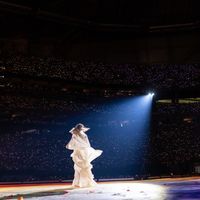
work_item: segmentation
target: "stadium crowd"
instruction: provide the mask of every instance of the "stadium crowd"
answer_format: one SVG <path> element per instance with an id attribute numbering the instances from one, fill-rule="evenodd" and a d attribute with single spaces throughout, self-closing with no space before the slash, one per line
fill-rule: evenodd
<path id="1" fill-rule="evenodd" d="M 96 178 L 105 178 L 132 177 L 136 174 L 148 174 L 153 175 L 168 174 L 172 173 L 179 174 L 191 173 L 191 166 L 200 159 L 200 148 L 199 123 L 200 103 L 184 104 L 161 104 L 159 103 L 155 105 L 152 117 L 152 127 L 151 134 L 145 138 L 139 136 L 144 135 L 143 132 L 138 132 L 131 136 L 130 130 L 134 129 L 136 121 L 132 120 L 123 119 L 123 114 L 120 119 L 119 117 L 110 119 L 109 113 L 113 114 L 111 110 L 109 111 L 106 106 L 98 106 L 98 104 L 90 105 L 94 113 L 97 112 L 95 119 L 87 118 L 86 121 L 92 127 L 89 136 L 92 146 L 104 150 L 103 155 L 94 162 Z M 65 145 L 70 138 L 70 134 L 67 133 L 71 126 L 72 122 L 58 123 L 55 124 L 50 121 L 45 125 L 41 126 L 40 121 L 46 120 L 42 117 L 45 113 L 41 111 L 36 123 L 30 119 L 29 123 L 21 124 L 20 121 L 8 123 L 8 127 L 2 128 L 0 143 L 5 145 L 0 145 L 0 172 L 5 175 L 0 177 L 0 181 L 19 181 L 42 180 L 49 180 L 72 179 L 73 175 L 73 164 L 70 157 L 70 151 L 65 150 Z M 82 108 L 88 107 L 87 103 L 81 103 L 76 109 L 69 106 L 68 108 L 74 116 L 84 114 Z M 62 121 L 67 117 L 61 114 L 63 112 L 54 112 L 54 118 Z M 35 102 L 38 107 L 37 112 L 41 109 L 39 103 Z M 63 104 L 61 110 L 69 104 Z M 120 110 L 117 110 L 118 114 L 121 115 Z M 50 106 L 51 102 L 45 102 Z M 60 105 L 64 102 L 56 102 Z M 19 104 L 23 105 L 22 99 Z M 27 129 L 34 131 L 23 131 Z M 29 100 L 24 101 L 31 103 Z M 59 107 L 53 108 L 58 110 Z M 128 123 L 122 124 L 123 121 Z M 32 115 L 32 111 L 28 114 Z M 15 103 L 17 104 L 16 98 Z"/>
<path id="2" fill-rule="evenodd" d="M 19 56 L 7 57 L 0 58 L 0 88 L 1 92 L 0 99 L 0 124 L 1 130 L 0 145 L 0 181 L 18 181 L 73 179 L 73 163 L 70 157 L 70 151 L 65 150 L 65 145 L 70 138 L 70 134 L 66 133 L 76 122 L 83 121 L 91 127 L 91 133 L 89 137 L 93 146 L 104 151 L 101 157 L 94 161 L 96 178 L 107 178 L 132 177 L 138 174 L 158 175 L 163 174 L 180 174 L 191 173 L 191 168 L 194 163 L 200 161 L 200 138 L 198 134 L 199 128 L 200 103 L 180 103 L 176 102 L 170 103 L 158 103 L 153 106 L 151 134 L 144 133 L 144 128 L 136 132 L 137 118 L 133 119 L 125 113 L 124 108 L 128 111 L 132 110 L 132 104 L 119 106 L 119 102 L 114 103 L 112 98 L 103 100 L 107 92 L 104 87 L 100 88 L 103 92 L 102 97 L 96 96 L 95 91 L 93 97 L 85 95 L 89 90 L 77 87 L 76 92 L 72 94 L 73 88 L 67 92 L 68 88 L 64 85 L 69 82 L 84 83 L 91 85 L 96 84 L 106 84 L 110 87 L 114 85 L 132 86 L 136 88 L 149 86 L 155 89 L 188 89 L 200 86 L 200 64 L 155 64 L 145 65 L 123 64 L 112 64 L 100 62 L 84 61 L 75 62 L 57 58 L 43 58 Z M 51 95 L 46 95 L 45 91 L 52 91 Z M 80 91 L 85 91 L 84 95 L 80 96 Z M 63 96 L 63 91 L 68 94 Z M 27 79 L 20 78 L 28 76 Z M 133 131 L 134 135 L 129 134 Z M 30 92 L 24 95 L 26 91 Z"/>
<path id="3" fill-rule="evenodd" d="M 0 58 L 0 70 L 9 73 L 29 75 L 35 77 L 45 77 L 56 78 L 69 81 L 74 81 L 84 83 L 107 84 L 128 85 L 128 86 L 132 85 L 137 86 L 150 85 L 156 89 L 163 88 L 169 88 L 173 87 L 184 88 L 194 87 L 199 85 L 200 73 L 200 68 L 199 64 L 173 64 L 169 65 L 165 64 L 136 65 L 132 64 L 112 64 L 100 62 L 84 61 L 74 62 L 76 61 L 67 61 L 63 59 L 57 58 L 48 58 L 17 56 L 6 58 Z"/>

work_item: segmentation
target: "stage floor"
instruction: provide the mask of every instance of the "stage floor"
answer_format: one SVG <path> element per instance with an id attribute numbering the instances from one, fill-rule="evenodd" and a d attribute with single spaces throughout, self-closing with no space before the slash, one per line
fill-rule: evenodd
<path id="1" fill-rule="evenodd" d="M 0 185 L 0 199 L 15 199 L 48 200 L 65 200 L 63 199 L 72 200 L 136 200 L 180 200 L 178 199 L 187 200 L 200 199 L 200 177 L 190 177 L 188 178 L 172 178 L 151 180 L 131 181 L 124 181 L 104 182 L 98 183 L 97 187 L 89 188 L 72 188 L 70 184 L 62 183 L 37 184 L 5 185 Z"/>

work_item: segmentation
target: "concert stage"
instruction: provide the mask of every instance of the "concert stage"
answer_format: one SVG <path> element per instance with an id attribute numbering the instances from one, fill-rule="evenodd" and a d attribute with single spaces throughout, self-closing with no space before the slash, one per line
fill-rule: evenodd
<path id="1" fill-rule="evenodd" d="M 124 181 L 102 182 L 98 183 L 97 187 L 89 188 L 72 188 L 69 183 L 59 183 L 37 184 L 14 184 L 0 185 L 0 199 L 16 199 L 47 200 L 65 200 L 63 199 L 72 200 L 133 200 L 180 200 L 178 199 L 187 200 L 200 199 L 200 177 L 188 177 L 186 178 L 170 178 L 149 180 L 133 181 Z"/>

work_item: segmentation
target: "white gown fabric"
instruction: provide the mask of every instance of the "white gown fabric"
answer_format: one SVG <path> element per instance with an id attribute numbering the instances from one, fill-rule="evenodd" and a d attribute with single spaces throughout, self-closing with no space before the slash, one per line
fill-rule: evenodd
<path id="1" fill-rule="evenodd" d="M 74 175 L 74 179 L 72 185 L 75 187 L 88 187 L 95 186 L 97 182 L 93 181 L 94 177 L 91 170 L 93 166 L 92 167 L 91 161 L 98 157 L 102 154 L 102 150 L 96 150 L 92 148 L 88 139 L 88 136 L 82 131 L 74 131 L 74 133 L 72 128 L 71 134 L 72 132 L 72 137 L 68 144 L 66 146 L 67 149 L 73 150 L 73 152 L 71 155 L 72 159 L 74 163 L 74 171 L 75 171 Z"/>

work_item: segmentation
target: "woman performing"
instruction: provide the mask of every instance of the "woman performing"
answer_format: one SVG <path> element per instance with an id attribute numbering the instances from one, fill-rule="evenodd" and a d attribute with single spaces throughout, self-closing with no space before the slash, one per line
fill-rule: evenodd
<path id="1" fill-rule="evenodd" d="M 78 124 L 68 132 L 72 133 L 72 137 L 68 144 L 66 146 L 67 149 L 73 150 L 73 152 L 71 155 L 72 159 L 74 163 L 74 171 L 75 171 L 74 175 L 74 179 L 72 185 L 75 187 L 90 187 L 96 185 L 96 182 L 92 179 L 94 179 L 94 177 L 91 170 L 93 166 L 92 167 L 91 161 L 92 161 L 103 153 L 102 152 L 101 150 L 96 150 L 93 148 L 91 146 L 87 136 L 85 132 L 89 130 L 89 128 L 87 128 L 82 124 Z"/>

